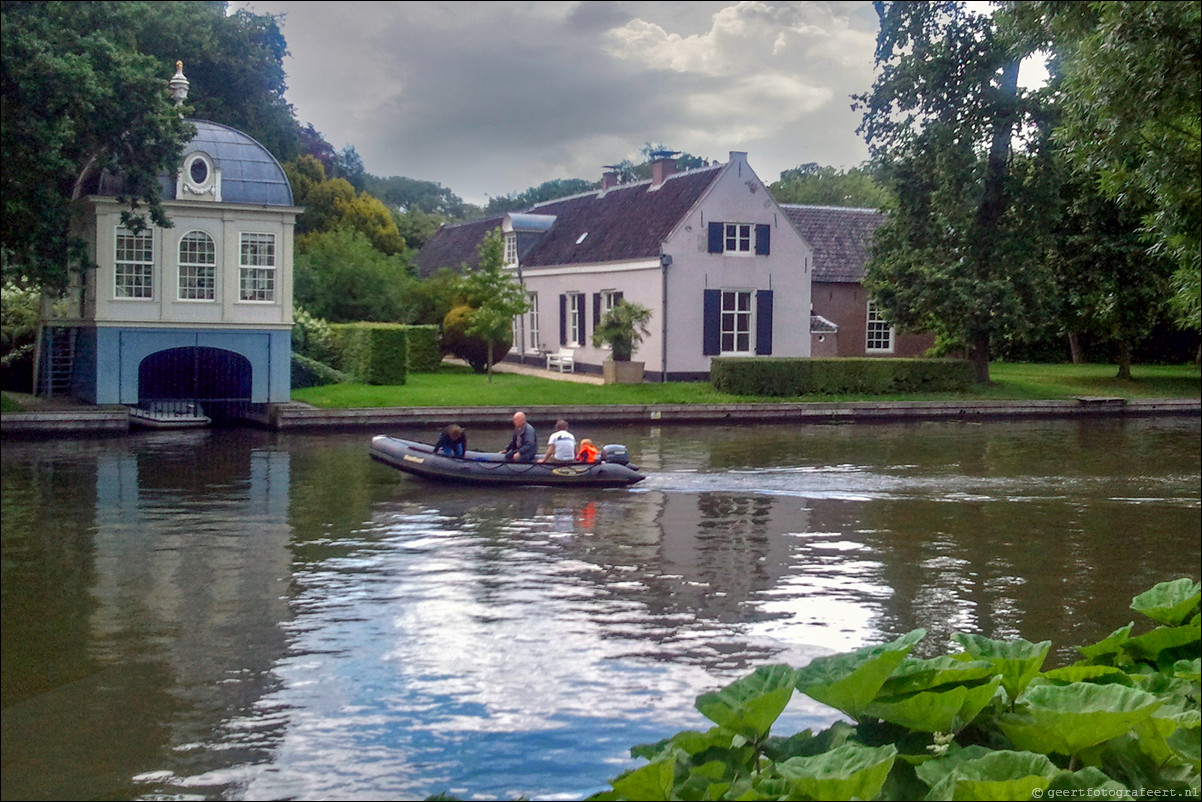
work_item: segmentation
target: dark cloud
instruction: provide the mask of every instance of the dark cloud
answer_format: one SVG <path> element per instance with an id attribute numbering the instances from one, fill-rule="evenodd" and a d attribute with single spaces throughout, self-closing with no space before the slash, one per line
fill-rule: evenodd
<path id="1" fill-rule="evenodd" d="M 437 181 L 471 202 L 523 190 L 553 178 L 597 178 L 602 165 L 637 156 L 644 142 L 662 143 L 701 156 L 724 160 L 730 150 L 744 150 L 764 181 L 774 181 L 781 170 L 809 161 L 848 167 L 867 158 L 848 96 L 866 90 L 871 81 L 876 18 L 869 3 L 780 2 L 539 2 L 403 2 L 255 2 L 248 5 L 258 13 L 286 14 L 282 27 L 289 46 L 289 97 L 302 121 L 311 123 L 336 147 L 354 145 L 370 173 Z"/>

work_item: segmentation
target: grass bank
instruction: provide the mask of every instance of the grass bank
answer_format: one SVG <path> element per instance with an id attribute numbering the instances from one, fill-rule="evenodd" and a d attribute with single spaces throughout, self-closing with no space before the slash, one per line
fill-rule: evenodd
<path id="1" fill-rule="evenodd" d="M 396 407 L 589 405 L 598 404 L 710 404 L 761 402 L 781 402 L 780 398 L 740 396 L 716 392 L 708 383 L 674 383 L 631 385 L 588 385 L 516 374 L 494 373 L 491 381 L 467 368 L 445 364 L 438 374 L 411 374 L 404 386 L 373 386 L 358 384 L 342 384 L 293 390 L 293 398 L 318 407 L 336 409 Z M 1118 380 L 1113 365 L 998 364 L 991 366 L 992 384 L 967 393 L 907 394 L 864 396 L 803 396 L 798 402 L 866 401 L 1050 400 L 1090 396 L 1107 396 L 1129 398 L 1202 398 L 1202 378 L 1198 366 L 1135 366 L 1132 380 Z"/>

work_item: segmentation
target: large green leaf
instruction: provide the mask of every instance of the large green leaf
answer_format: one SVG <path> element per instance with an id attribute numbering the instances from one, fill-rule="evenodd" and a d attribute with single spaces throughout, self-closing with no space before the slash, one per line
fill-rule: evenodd
<path id="1" fill-rule="evenodd" d="M 917 642 L 925 636 L 925 631 L 919 628 L 887 644 L 862 648 L 849 653 L 816 658 L 800 670 L 796 684 L 797 690 L 822 703 L 846 713 L 854 719 L 859 720 L 884 683 Z"/>
<path id="2" fill-rule="evenodd" d="M 623 800 L 644 800 L 648 802 L 674 799 L 672 792 L 676 768 L 676 760 L 670 757 L 627 772 L 615 779 L 612 784 L 614 792 Z"/>
<path id="3" fill-rule="evenodd" d="M 1078 651 L 1091 662 L 1102 664 L 1112 665 L 1118 656 L 1124 653 L 1123 646 L 1128 639 L 1135 623 L 1130 621 L 1127 625 L 1116 630 L 1100 642 L 1088 646 L 1076 647 Z"/>
<path id="4" fill-rule="evenodd" d="M 929 761 L 919 768 L 919 776 L 932 787 L 926 799 L 931 800 L 1027 800 L 1035 798 L 1034 791 L 1045 789 L 1058 771 L 1057 767 L 1044 755 L 1027 752 L 995 751 L 972 759 Z"/>
<path id="5" fill-rule="evenodd" d="M 1202 584 L 1187 578 L 1183 578 L 1160 583 L 1132 600 L 1130 608 L 1166 626 L 1178 626 L 1189 620 L 1197 611 L 1202 600 Z"/>
<path id="6" fill-rule="evenodd" d="M 1167 661 L 1171 664 L 1180 659 L 1191 657 L 1191 654 L 1181 655 L 1178 650 L 1185 650 L 1197 654 L 1199 646 L 1195 645 L 1190 649 L 1191 644 L 1202 644 L 1202 629 L 1197 622 L 1181 626 L 1162 626 L 1137 637 L 1129 639 L 1125 645 L 1132 655 L 1158 665 L 1163 661 Z"/>
<path id="7" fill-rule="evenodd" d="M 802 798 L 830 800 L 872 799 L 876 797 L 892 767 L 898 751 L 894 746 L 868 747 L 852 742 L 826 753 L 810 757 L 796 757 L 775 765 L 775 770 L 779 776 L 787 781 L 794 794 Z"/>
<path id="8" fill-rule="evenodd" d="M 1044 641 L 1036 644 L 1022 639 L 1011 641 L 1001 641 L 964 633 L 956 633 L 952 636 L 973 658 L 990 662 L 1002 677 L 1002 684 L 1012 701 L 1016 699 L 1039 672 L 1051 648 L 1051 641 Z"/>
<path id="9" fill-rule="evenodd" d="M 1148 718 L 1163 702 L 1147 692 L 1118 685 L 1096 685 L 1088 683 L 1077 683 L 1066 686 L 1044 685 L 1031 688 L 1022 698 L 1020 710 L 998 716 L 997 725 L 1018 749 L 1047 754 L 1075 755 L 1083 749 L 1122 735 Z"/>
<path id="10" fill-rule="evenodd" d="M 1070 684 L 1076 682 L 1092 682 L 1098 684 L 1115 683 L 1128 686 L 1132 685 L 1131 677 L 1124 671 L 1112 666 L 1075 664 L 1066 667 L 1045 672 L 1042 675 L 1043 679 L 1058 684 Z"/>
<path id="11" fill-rule="evenodd" d="M 749 676 L 739 679 L 717 692 L 703 694 L 697 698 L 695 706 L 702 714 L 722 727 L 737 733 L 754 743 L 762 741 L 768 734 L 772 725 L 783 711 L 792 697 L 799 671 L 783 664 L 759 667 Z"/>
<path id="12" fill-rule="evenodd" d="M 993 698 L 1001 681 L 1001 677 L 995 677 L 992 681 L 982 684 L 953 686 L 945 690 L 920 692 L 903 697 L 879 698 L 868 706 L 866 713 L 892 723 L 923 732 L 958 732 L 970 723 Z"/>
<path id="13" fill-rule="evenodd" d="M 906 657 L 882 686 L 877 695 L 878 699 L 888 697 L 901 697 L 915 692 L 936 690 L 946 686 L 981 684 L 987 683 L 996 673 L 992 664 L 986 661 L 974 660 L 961 660 L 947 655 L 928 659 Z"/>
<path id="14" fill-rule="evenodd" d="M 1057 791 L 1056 796 L 1066 799 L 1085 799 L 1092 798 L 1115 799 L 1131 798 L 1132 795 L 1127 794 L 1128 788 L 1093 766 L 1075 772 L 1061 771 L 1053 777 L 1047 788 L 1047 792 Z M 1049 792 L 1046 797 L 1052 797 Z"/>

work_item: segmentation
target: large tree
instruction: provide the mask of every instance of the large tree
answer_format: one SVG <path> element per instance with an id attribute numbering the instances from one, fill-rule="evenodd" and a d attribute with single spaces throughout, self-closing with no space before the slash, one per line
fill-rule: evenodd
<path id="1" fill-rule="evenodd" d="M 492 381 L 492 367 L 495 362 L 495 345 L 501 342 L 511 342 L 514 317 L 523 314 L 530 309 L 524 288 L 504 266 L 504 240 L 498 227 L 485 236 L 478 249 L 478 267 L 464 275 L 460 289 L 465 300 L 473 309 L 471 322 L 465 332 L 483 339 L 487 342 L 487 363 L 488 381 Z"/>
<path id="2" fill-rule="evenodd" d="M 5 276 L 61 288 L 72 270 L 87 263 L 83 242 L 68 234 L 75 201 L 102 169 L 123 175 L 134 226 L 145 212 L 154 224 L 169 225 L 159 204 L 159 174 L 173 173 L 192 130 L 169 100 L 165 89 L 179 59 L 191 83 L 188 114 L 234 126 L 258 139 L 281 160 L 292 158 L 302 140 L 290 106 L 283 100 L 285 43 L 275 18 L 240 10 L 228 15 L 226 2 L 153 3 L 135 2 L 3 2 L 2 62 L 3 112 L 0 163 L 4 209 L 3 246 Z"/>
<path id="3" fill-rule="evenodd" d="M 3 115 L 0 125 L 0 194 L 3 198 L 2 248 L 4 278 L 61 288 L 67 284 L 72 270 L 88 263 L 85 242 L 70 233 L 76 203 L 92 180 L 104 170 L 124 175 L 131 226 L 138 226 L 142 208 L 156 224 L 169 225 L 159 201 L 159 173 L 174 172 L 192 130 L 167 95 L 168 72 L 162 60 L 138 51 L 130 32 L 139 27 L 135 5 L 57 2 L 4 2 L 0 8 L 3 31 L 0 63 Z"/>
<path id="4" fill-rule="evenodd" d="M 888 191 L 878 183 L 869 167 L 859 167 L 843 170 L 810 162 L 781 173 L 779 180 L 769 185 L 768 190 L 779 203 L 801 204 L 881 209 L 891 204 L 891 197 Z"/>
<path id="5" fill-rule="evenodd" d="M 991 342 L 999 337 L 1021 335 L 1047 313 L 1047 275 L 1040 262 L 1039 159 L 1014 152 L 1015 138 L 1038 135 L 1041 130 L 1028 97 L 1018 86 L 1019 63 L 1028 52 L 987 16 L 976 14 L 958 2 L 876 2 L 880 25 L 876 52 L 877 76 L 871 91 L 855 100 L 864 113 L 860 130 L 868 143 L 880 180 L 897 198 L 897 208 L 878 232 L 865 282 L 894 324 L 934 330 L 945 343 L 969 348 L 978 382 L 988 382 Z"/>
<path id="6" fill-rule="evenodd" d="M 1107 196 L 1133 210 L 1146 209 L 1142 224 L 1155 249 L 1168 254 L 1177 262 L 1175 303 L 1179 320 L 1196 330 L 1202 321 L 1202 199 L 1200 131 L 1202 116 L 1202 2 L 1149 2 L 1124 0 L 1104 3 L 1012 2 L 1005 4 L 1018 29 L 1050 49 L 1062 67 L 1064 78 L 1059 98 L 1062 120 L 1056 135 L 1080 173 L 1097 181 Z"/>

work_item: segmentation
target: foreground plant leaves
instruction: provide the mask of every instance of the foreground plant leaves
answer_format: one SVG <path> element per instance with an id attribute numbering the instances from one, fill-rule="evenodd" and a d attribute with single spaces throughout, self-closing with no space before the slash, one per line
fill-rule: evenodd
<path id="1" fill-rule="evenodd" d="M 1045 755 L 1016 751 L 1002 751 L 986 752 L 964 750 L 964 754 L 927 762 L 916 770 L 919 776 L 932 787 L 926 799 L 933 800 L 989 800 L 1032 799 L 1036 790 L 1045 790 L 1059 770 Z"/>
<path id="2" fill-rule="evenodd" d="M 797 679 L 798 671 L 786 665 L 772 665 L 759 668 L 749 676 L 735 681 L 718 692 L 703 694 L 697 698 L 695 706 L 702 714 L 722 727 L 742 736 L 752 743 L 760 743 L 766 738 L 772 725 L 783 711 L 792 697 Z"/>
<path id="3" fill-rule="evenodd" d="M 893 765 L 898 752 L 892 745 L 869 747 L 854 743 L 849 743 L 832 751 L 811 757 L 798 757 L 776 764 L 775 772 L 787 782 L 794 798 L 830 800 L 873 799 L 880 791 Z"/>
<path id="4" fill-rule="evenodd" d="M 974 659 L 988 661 L 1001 674 L 1002 684 L 1012 702 L 1022 693 L 1039 672 L 1051 648 L 1051 641 L 1035 643 L 1020 639 L 1012 642 L 999 641 L 971 634 L 956 633 L 951 637 L 964 648 Z"/>
<path id="5" fill-rule="evenodd" d="M 1161 583 L 1133 598 L 1130 608 L 1166 626 L 1179 626 L 1197 614 L 1202 597 L 1202 584 L 1185 578 Z"/>
<path id="6" fill-rule="evenodd" d="M 1149 718 L 1163 702 L 1145 691 L 1118 685 L 1095 685 L 1087 683 L 1075 683 L 1067 686 L 1046 685 L 1031 688 L 1022 698 L 1019 711 L 999 716 L 997 722 L 1000 729 L 1018 749 L 1047 754 L 1076 755 L 1084 749 L 1123 735 Z"/>
<path id="7" fill-rule="evenodd" d="M 867 709 L 885 682 L 911 650 L 925 635 L 925 631 L 919 628 L 887 644 L 862 648 L 850 653 L 816 658 L 800 671 L 796 683 L 797 689 L 815 700 L 841 711 L 858 721 L 862 719 Z"/>

